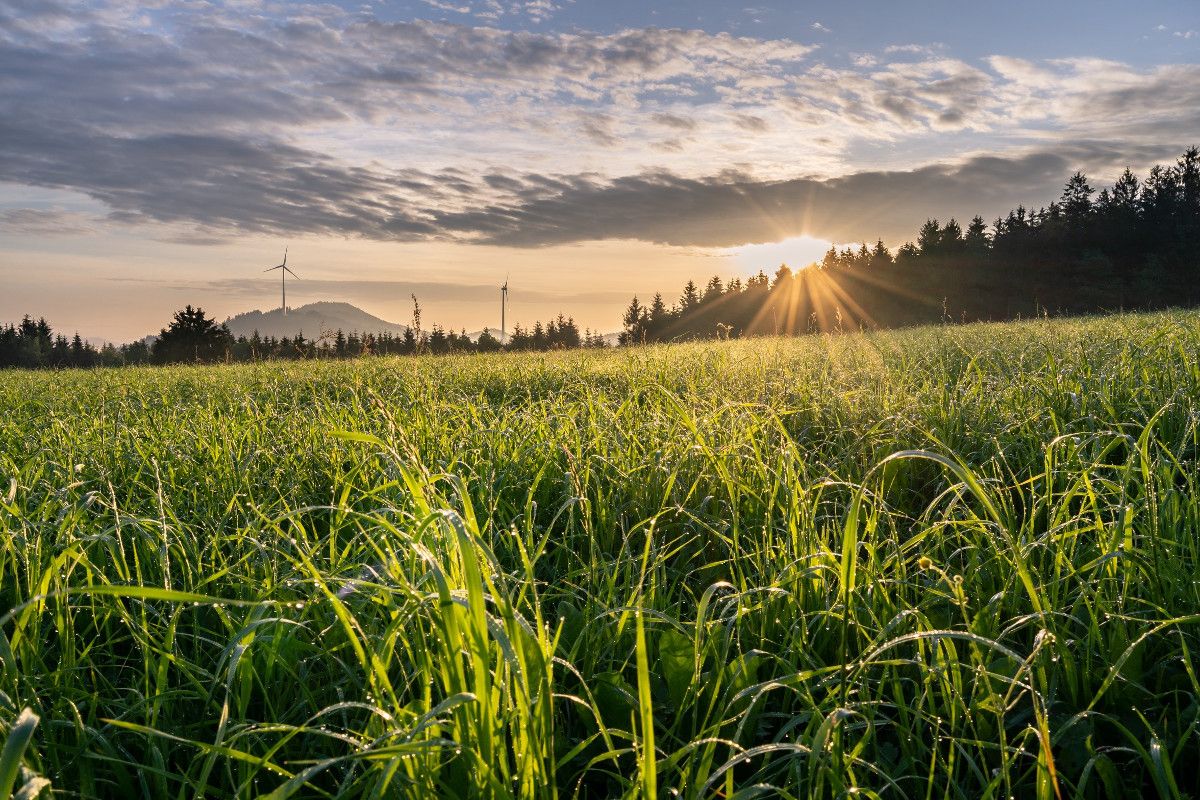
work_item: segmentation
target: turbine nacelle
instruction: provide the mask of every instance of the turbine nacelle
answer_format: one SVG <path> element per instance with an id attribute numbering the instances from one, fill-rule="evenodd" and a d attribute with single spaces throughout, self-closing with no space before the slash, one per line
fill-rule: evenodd
<path id="1" fill-rule="evenodd" d="M 285 254 L 281 264 L 266 269 L 264 272 L 268 272 L 276 270 L 283 270 L 290 274 L 294 277 L 298 279 L 298 277 L 287 265 L 287 248 L 285 248 Z"/>

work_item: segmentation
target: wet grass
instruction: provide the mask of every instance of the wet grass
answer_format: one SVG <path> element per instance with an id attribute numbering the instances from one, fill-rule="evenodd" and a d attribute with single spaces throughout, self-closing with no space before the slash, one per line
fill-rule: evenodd
<path id="1" fill-rule="evenodd" d="M 86 797 L 833 797 L 847 795 L 915 798 L 1189 796 L 1200 792 L 1200 686 L 1193 654 L 1200 650 L 1200 315 L 1176 313 L 562 354 L 0 375 L 0 784 Z"/>

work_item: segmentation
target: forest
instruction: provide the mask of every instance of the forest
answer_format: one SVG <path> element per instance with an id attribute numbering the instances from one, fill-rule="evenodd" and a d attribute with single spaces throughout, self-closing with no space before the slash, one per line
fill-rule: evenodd
<path id="1" fill-rule="evenodd" d="M 201 310 L 190 305 L 175 313 L 172 322 L 155 337 L 117 346 L 108 343 L 98 348 L 76 334 L 70 339 L 54 331 L 45 319 L 26 316 L 19 324 L 0 327 L 0 368 L 86 368 L 108 366 L 185 363 L 243 363 L 269 360 L 344 359 L 370 355 L 434 355 L 519 351 L 539 351 L 607 346 L 602 334 L 579 329 L 573 318 L 560 316 L 544 324 L 539 321 L 529 330 L 516 325 L 505 346 L 487 329 L 473 340 L 465 331 L 455 332 L 434 324 L 427 332 L 420 327 L 419 312 L 401 336 L 386 332 L 327 331 L 312 340 L 300 333 L 290 338 L 233 335 Z"/>

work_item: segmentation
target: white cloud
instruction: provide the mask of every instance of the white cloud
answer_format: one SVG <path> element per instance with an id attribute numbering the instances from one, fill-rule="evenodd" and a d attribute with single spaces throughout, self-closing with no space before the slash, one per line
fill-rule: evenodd
<path id="1" fill-rule="evenodd" d="M 937 50 L 944 48 L 936 45 L 903 44 L 901 45 L 891 45 L 884 48 L 883 52 L 887 55 L 905 54 L 929 57 L 933 57 Z"/>
<path id="2" fill-rule="evenodd" d="M 471 5 L 458 5 L 440 0 L 422 0 L 423 3 L 437 10 L 446 11 L 462 14 L 470 13 L 471 9 Z"/>

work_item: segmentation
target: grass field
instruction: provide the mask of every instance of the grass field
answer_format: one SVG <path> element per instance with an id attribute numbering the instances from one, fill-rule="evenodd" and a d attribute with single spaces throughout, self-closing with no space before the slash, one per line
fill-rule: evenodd
<path id="1" fill-rule="evenodd" d="M 0 789 L 50 784 L 65 797 L 839 797 L 909 798 L 1191 796 L 1200 793 L 1200 476 L 1200 314 L 1179 313 L 554 354 L 0 375 L 0 737 Z"/>

